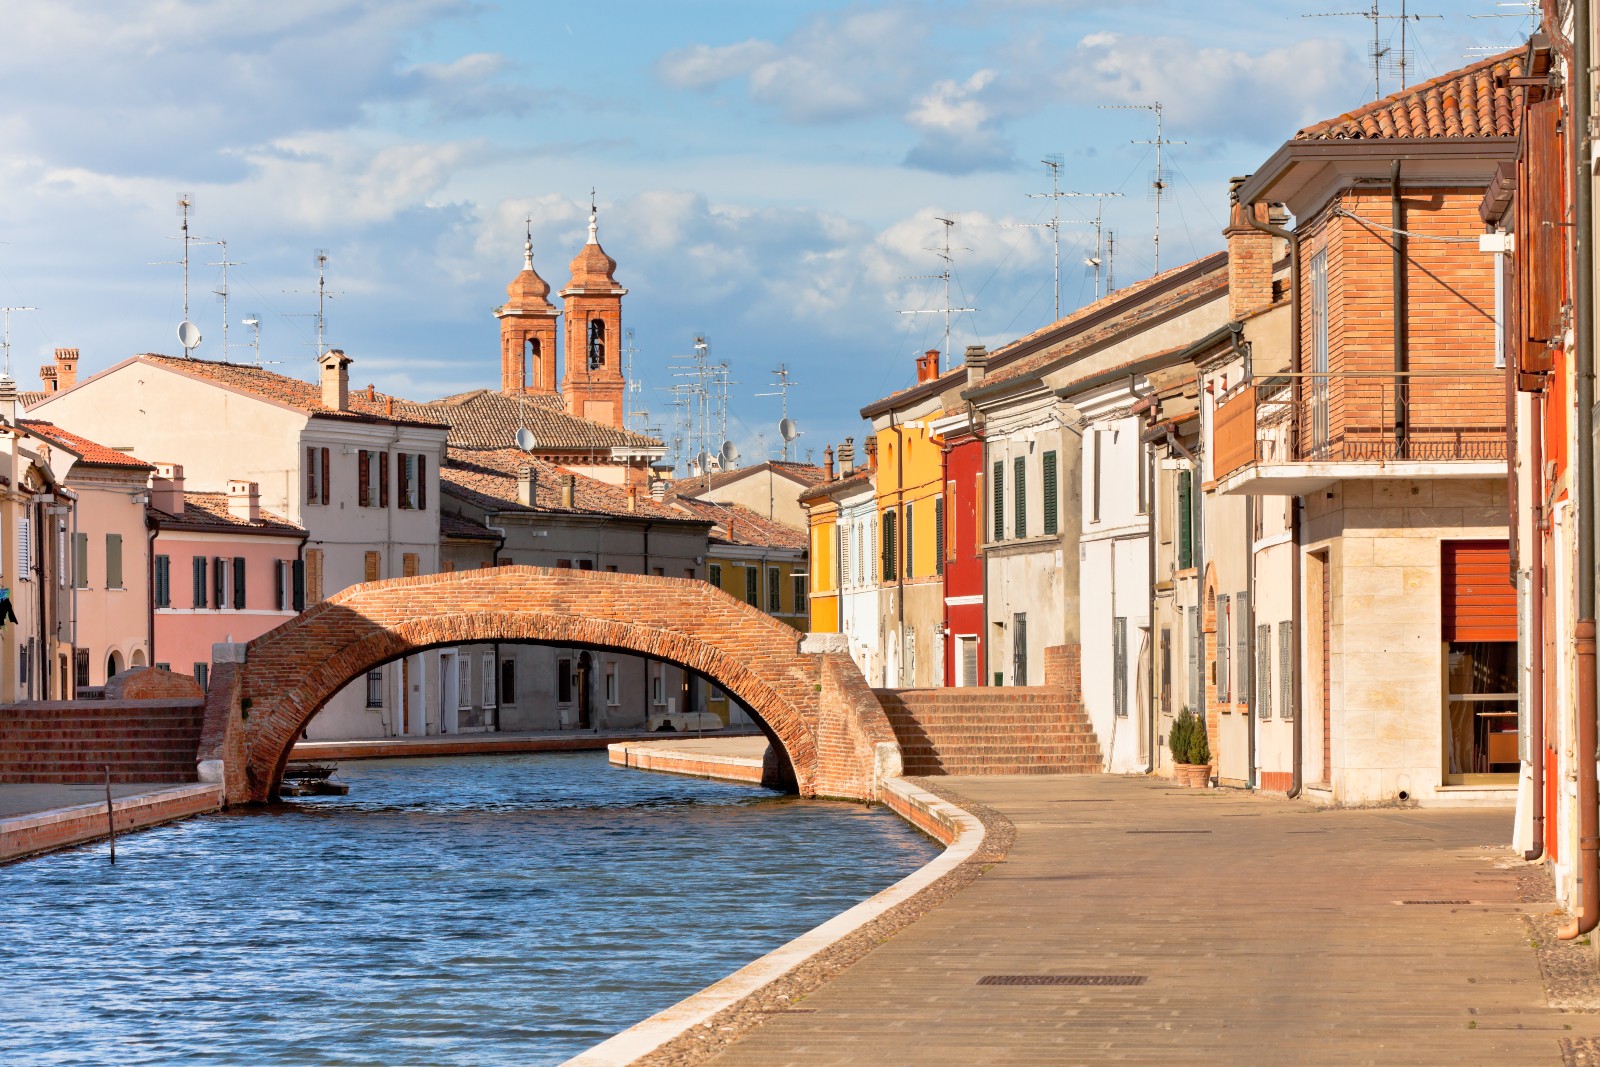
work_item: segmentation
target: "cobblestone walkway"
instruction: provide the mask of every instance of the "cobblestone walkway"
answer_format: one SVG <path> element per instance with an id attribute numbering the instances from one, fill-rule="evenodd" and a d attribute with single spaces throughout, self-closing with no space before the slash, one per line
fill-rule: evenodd
<path id="1" fill-rule="evenodd" d="M 1523 903 L 1504 811 L 1378 810 L 1316 811 L 1296 803 L 1227 792 L 1182 791 L 1144 778 L 1027 777 L 935 779 L 942 786 L 994 808 L 1016 823 L 1017 841 L 1005 861 L 788 1012 L 769 1020 L 711 1062 L 724 1065 L 1157 1064 L 1560 1064 L 1600 1032 L 1600 1017 L 1551 1009 L 1525 917 L 1550 913 L 1550 903 Z M 981 984 L 985 976 L 1071 976 L 1134 984 Z"/>

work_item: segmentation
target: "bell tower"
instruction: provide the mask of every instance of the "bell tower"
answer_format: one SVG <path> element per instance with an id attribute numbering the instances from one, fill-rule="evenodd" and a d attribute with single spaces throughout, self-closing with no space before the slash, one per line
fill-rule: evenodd
<path id="1" fill-rule="evenodd" d="M 562 388 L 569 414 L 619 428 L 623 426 L 625 385 L 620 356 L 621 324 L 621 297 L 628 292 L 614 280 L 615 261 L 602 250 L 597 238 L 597 213 L 592 202 L 587 243 L 571 264 L 571 281 L 558 295 L 564 300 L 566 350 Z"/>
<path id="2" fill-rule="evenodd" d="M 507 287 L 508 302 L 492 312 L 500 320 L 502 347 L 502 392 L 509 394 L 557 395 L 556 371 L 558 310 L 548 301 L 549 286 L 533 268 L 530 221 L 525 242 L 525 267 Z"/>

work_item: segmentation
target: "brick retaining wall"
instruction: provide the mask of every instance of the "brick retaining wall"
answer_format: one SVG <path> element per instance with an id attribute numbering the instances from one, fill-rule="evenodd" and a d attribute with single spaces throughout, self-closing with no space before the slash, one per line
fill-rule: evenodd
<path id="1" fill-rule="evenodd" d="M 106 810 L 104 804 L 87 804 L 0 819 L 0 863 L 105 837 L 107 833 Z M 117 835 L 135 830 L 222 808 L 223 798 L 221 786 L 193 784 L 114 799 L 112 806 Z"/>

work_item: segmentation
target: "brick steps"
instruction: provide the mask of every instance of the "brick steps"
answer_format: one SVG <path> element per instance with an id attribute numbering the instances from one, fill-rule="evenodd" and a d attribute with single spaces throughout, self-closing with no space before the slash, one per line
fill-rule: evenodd
<path id="1" fill-rule="evenodd" d="M 193 782 L 196 776 L 196 757 L 203 720 L 203 710 L 192 700 L 179 704 L 96 702 L 26 704 L 0 709 L 0 782 L 27 783 L 61 782 L 78 783 L 103 781 L 109 766 L 112 782 Z"/>
<path id="2" fill-rule="evenodd" d="M 905 690 L 874 690 L 901 745 L 904 772 L 909 775 L 969 774 L 973 775 L 1097 773 L 1102 769 L 1102 752 L 1095 732 L 1080 704 L 1067 698 L 1066 690 L 1052 687 L 974 688 Z"/>

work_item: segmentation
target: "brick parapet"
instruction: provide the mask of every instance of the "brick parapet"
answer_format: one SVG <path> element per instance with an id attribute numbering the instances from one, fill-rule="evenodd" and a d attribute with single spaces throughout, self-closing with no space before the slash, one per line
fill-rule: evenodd
<path id="1" fill-rule="evenodd" d="M 103 687 L 104 699 L 112 701 L 128 699 L 201 699 L 204 693 L 193 677 L 157 667 L 135 667 L 113 675 Z"/>

